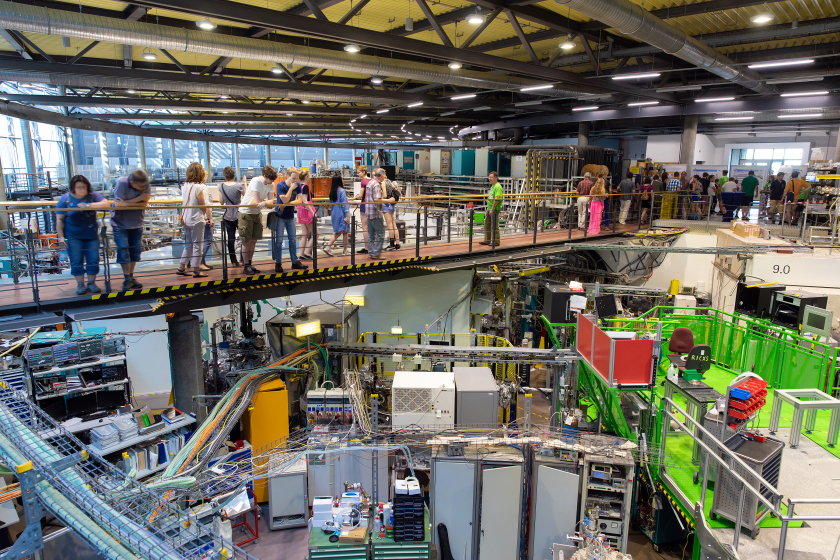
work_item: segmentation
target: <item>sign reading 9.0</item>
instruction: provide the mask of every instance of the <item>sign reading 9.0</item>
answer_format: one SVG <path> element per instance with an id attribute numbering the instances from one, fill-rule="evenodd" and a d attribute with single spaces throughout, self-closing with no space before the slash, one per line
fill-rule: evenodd
<path id="1" fill-rule="evenodd" d="M 789 274 L 792 268 L 788 265 L 773 265 L 772 269 L 773 273 L 782 274 Z"/>

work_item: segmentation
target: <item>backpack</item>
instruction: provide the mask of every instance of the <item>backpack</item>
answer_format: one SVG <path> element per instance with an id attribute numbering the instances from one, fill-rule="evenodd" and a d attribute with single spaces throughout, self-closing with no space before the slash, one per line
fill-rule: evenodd
<path id="1" fill-rule="evenodd" d="M 399 202 L 401 194 L 398 185 L 393 183 L 390 180 L 386 180 L 386 198 L 394 198 L 395 202 L 393 203 L 395 204 Z"/>
<path id="2" fill-rule="evenodd" d="M 641 196 L 641 200 L 646 201 L 647 201 L 650 199 L 650 195 L 648 190 L 644 189 L 646 190 L 643 190 Z"/>

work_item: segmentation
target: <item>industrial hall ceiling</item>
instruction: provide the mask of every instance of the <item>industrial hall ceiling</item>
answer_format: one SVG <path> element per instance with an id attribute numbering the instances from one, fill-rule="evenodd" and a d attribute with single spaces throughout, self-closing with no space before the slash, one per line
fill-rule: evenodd
<path id="1" fill-rule="evenodd" d="M 840 120 L 840 3 L 835 0 L 724 0 L 692 1 L 678 0 L 357 0 L 144 0 L 137 4 L 111 0 L 0 2 L 0 114 L 77 128 L 175 138 L 272 144 L 367 146 L 410 142 L 417 145 L 456 140 L 490 140 L 550 136 L 578 130 L 578 122 L 590 121 L 594 130 L 616 135 L 680 128 L 685 117 L 697 114 L 702 130 L 815 130 L 835 128 Z"/>

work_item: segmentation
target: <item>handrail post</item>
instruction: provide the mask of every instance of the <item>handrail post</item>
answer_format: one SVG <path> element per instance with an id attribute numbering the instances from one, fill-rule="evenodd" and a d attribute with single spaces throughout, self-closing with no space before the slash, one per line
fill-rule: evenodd
<path id="1" fill-rule="evenodd" d="M 424 245 L 428 245 L 428 206 L 424 206 Z"/>
<path id="2" fill-rule="evenodd" d="M 447 244 L 451 243 L 451 199 L 447 204 Z"/>
<path id="3" fill-rule="evenodd" d="M 227 251 L 228 251 L 226 235 L 226 228 L 224 222 L 224 214 L 221 219 L 221 248 L 222 264 L 223 280 L 228 280 L 227 257 Z"/>
<path id="4" fill-rule="evenodd" d="M 355 213 L 351 213 L 350 250 L 351 266 L 355 266 L 355 253 L 356 223 L 355 217 Z"/>
<path id="5" fill-rule="evenodd" d="M 103 274 L 106 292 L 111 292 L 111 277 L 109 257 L 109 244 L 107 234 L 107 229 L 105 223 L 105 218 L 103 213 L 102 224 L 100 234 L 102 241 L 103 260 L 104 266 L 104 274 Z"/>
<path id="6" fill-rule="evenodd" d="M 656 208 L 655 205 L 655 197 L 657 193 L 655 191 L 651 191 L 651 206 L 649 214 L 648 226 L 647 230 L 649 233 L 652 227 L 652 223 L 654 220 L 654 213 Z"/>
<path id="7" fill-rule="evenodd" d="M 471 253 L 473 245 L 473 238 L 474 216 L 474 208 L 470 208 L 469 218 L 468 235 L 469 242 L 468 243 L 468 252 Z"/>
<path id="8" fill-rule="evenodd" d="M 419 205 L 416 214 L 416 230 L 415 251 L 416 257 L 419 258 L 420 254 L 420 212 Z"/>
<path id="9" fill-rule="evenodd" d="M 318 246 L 317 227 L 318 217 L 316 208 L 316 212 L 314 214 L 312 222 L 312 240 L 313 244 L 312 253 L 312 258 L 313 270 L 317 270 L 317 258 Z"/>
<path id="10" fill-rule="evenodd" d="M 538 220 L 539 218 L 537 210 L 536 204 L 533 204 L 534 212 L 534 222 L 533 227 L 534 225 L 533 238 L 533 244 L 536 248 L 537 240 Z M 543 209 L 544 211 L 544 206 Z"/>

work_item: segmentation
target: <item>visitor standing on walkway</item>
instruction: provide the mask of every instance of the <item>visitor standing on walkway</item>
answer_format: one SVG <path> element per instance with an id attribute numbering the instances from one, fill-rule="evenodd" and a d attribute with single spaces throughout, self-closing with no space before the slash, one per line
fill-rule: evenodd
<path id="1" fill-rule="evenodd" d="M 499 213 L 502 207 L 503 193 L 502 185 L 498 181 L 498 174 L 495 172 L 490 172 L 488 178 L 491 186 L 488 198 L 487 210 L 484 222 L 484 240 L 478 244 L 496 246 L 500 245 Z"/>
<path id="2" fill-rule="evenodd" d="M 282 256 L 284 233 L 288 239 L 289 251 L 289 256 L 292 263 L 291 269 L 302 270 L 309 268 L 299 261 L 297 253 L 295 214 L 295 206 L 299 206 L 303 200 L 299 195 L 303 185 L 299 182 L 299 170 L 294 167 L 288 167 L 286 179 L 276 184 L 275 200 L 277 220 L 274 242 L 275 273 L 283 273 Z M 268 179 L 272 182 L 277 178 L 276 172 L 272 166 L 264 166 L 262 176 L 271 175 Z"/>
<path id="3" fill-rule="evenodd" d="M 192 277 L 196 278 L 209 276 L 201 271 L 200 264 L 202 257 L 202 245 L 205 233 L 205 226 L 209 223 L 212 229 L 212 216 L 210 208 L 186 208 L 192 206 L 206 206 L 206 193 L 207 187 L 205 183 L 206 173 L 200 163 L 194 162 L 188 166 L 186 173 L 186 181 L 182 187 L 182 208 L 180 219 L 184 233 L 184 247 L 176 274 L 185 276 L 189 274 L 186 269 L 189 264 L 193 269 Z"/>
<path id="4" fill-rule="evenodd" d="M 599 173 L 595 183 L 589 193 L 591 198 L 590 207 L 590 219 L 587 234 L 596 234 L 600 233 L 600 227 L 604 206 L 603 202 L 606 197 L 605 182 L 603 177 L 603 173 Z"/>
<path id="5" fill-rule="evenodd" d="M 213 269 L 212 265 L 207 264 L 206 260 L 212 246 L 214 238 L 214 224 L 212 219 L 206 221 L 204 235 L 200 266 L 201 270 L 205 271 Z M 212 194 L 209 189 L 205 188 L 204 192 L 204 196 L 207 206 L 215 203 Z M 204 173 L 202 183 L 206 186 L 209 176 L 208 170 L 204 170 L 203 173 Z"/>
<path id="6" fill-rule="evenodd" d="M 95 282 L 99 269 L 99 243 L 96 211 L 58 211 L 56 213 L 57 221 L 57 237 L 60 246 L 66 246 L 71 266 L 71 273 L 77 281 L 76 295 L 88 293 L 101 293 Z M 68 193 L 62 194 L 56 206 L 57 209 L 77 208 L 109 208 L 111 203 L 93 190 L 90 182 L 85 176 L 77 175 L 70 180 Z M 85 274 L 87 274 L 87 284 L 85 284 Z"/>
<path id="7" fill-rule="evenodd" d="M 744 220 L 749 221 L 749 212 L 754 199 L 756 189 L 759 184 L 759 180 L 755 176 L 755 172 L 750 170 L 747 177 L 743 179 L 741 184 L 743 195 L 741 203 L 741 218 Z"/>
<path id="8" fill-rule="evenodd" d="M 298 242 L 300 249 L 300 259 L 311 260 L 313 256 L 306 250 L 311 247 L 311 250 L 317 250 L 317 240 L 313 240 L 313 221 L 317 219 L 316 207 L 312 205 L 312 193 L 310 172 L 307 170 L 302 170 L 299 174 L 300 193 L 297 195 L 300 199 L 300 205 L 297 212 L 298 216 L 298 222 L 301 227 L 301 235 Z"/>
<path id="9" fill-rule="evenodd" d="M 770 185 L 769 201 L 768 208 L 768 219 L 770 223 L 775 223 L 775 216 L 777 212 L 780 216 L 780 223 L 783 222 L 784 216 L 784 200 L 785 184 L 784 179 L 785 173 L 780 171 L 773 180 Z"/>
<path id="10" fill-rule="evenodd" d="M 364 244 L 362 248 L 356 252 L 360 254 L 364 254 L 368 253 L 368 248 L 369 236 L 367 222 L 366 208 L 364 204 L 360 204 L 360 211 L 361 227 L 363 236 Z M 356 168 L 357 177 L 360 179 L 361 187 L 361 191 L 359 195 L 354 197 L 354 200 L 360 200 L 364 201 L 367 187 L 371 179 L 368 176 L 368 170 L 366 166 L 361 165 Z M 353 247 L 354 252 L 356 247 Z"/>
<path id="11" fill-rule="evenodd" d="M 644 182 L 641 186 L 640 191 L 640 207 L 641 209 L 640 224 L 643 224 L 647 222 L 647 216 L 651 209 L 651 200 L 653 196 L 654 187 L 650 176 L 644 178 Z M 658 178 L 658 175 L 653 176 Z"/>
<path id="12" fill-rule="evenodd" d="M 121 266 L 124 277 L 122 291 L 139 289 L 143 287 L 134 277 L 135 264 L 141 260 L 142 246 L 142 238 L 145 209 L 151 197 L 148 177 L 145 171 L 137 169 L 128 176 L 117 179 L 114 189 L 114 201 L 110 219 L 113 237 L 117 248 L 117 263 Z M 121 209 L 126 207 L 142 207 L 142 209 Z"/>
<path id="13" fill-rule="evenodd" d="M 636 185 L 633 179 L 634 175 L 632 171 L 628 171 L 625 178 L 619 185 L 619 189 L 621 193 L 620 202 L 620 212 L 618 221 L 620 225 L 626 225 L 626 221 L 634 193 L 636 189 Z"/>
<path id="14" fill-rule="evenodd" d="M 325 243 L 322 250 L 329 256 L 334 256 L 332 252 L 332 247 L 340 234 L 343 238 L 343 252 L 342 256 L 346 256 L 348 249 L 348 232 L 350 225 L 350 219 L 348 199 L 343 183 L 343 178 L 337 175 L 332 177 L 332 183 L 329 197 L 332 204 L 330 208 L 330 217 L 334 233 L 330 240 Z"/>
<path id="15" fill-rule="evenodd" d="M 398 250 L 401 248 L 398 229 L 396 222 L 396 204 L 399 199 L 400 195 L 398 188 L 386 177 L 383 185 L 380 186 L 384 189 L 382 211 L 388 233 L 389 240 L 389 244 L 384 250 L 389 251 Z"/>
<path id="16" fill-rule="evenodd" d="M 799 178 L 799 171 L 795 170 L 791 174 L 791 180 L 787 183 L 785 194 L 789 201 L 786 219 L 791 225 L 797 225 L 799 218 L 804 210 L 807 199 L 810 195 L 810 184 Z"/>
<path id="17" fill-rule="evenodd" d="M 365 214 L 367 219 L 368 233 L 368 250 L 369 258 L 376 260 L 380 260 L 383 244 L 385 232 L 385 224 L 382 215 L 381 203 L 382 197 L 382 183 L 386 178 L 385 170 L 378 168 L 374 172 L 374 178 L 367 183 L 365 190 L 364 202 Z"/>
<path id="18" fill-rule="evenodd" d="M 235 172 L 233 168 L 228 166 L 224 168 L 223 173 L 225 181 L 219 188 L 221 203 L 225 205 L 235 206 L 240 204 L 245 190 L 245 176 L 240 183 L 235 182 Z M 236 232 L 238 228 L 239 218 L 239 208 L 226 208 L 222 220 L 222 225 L 227 237 L 227 247 L 231 261 L 232 267 L 239 267 L 243 264 L 238 262 L 236 254 L 235 245 Z"/>
<path id="19" fill-rule="evenodd" d="M 586 222 L 587 210 L 589 202 L 589 197 L 590 191 L 593 185 L 590 172 L 586 172 L 583 179 L 578 183 L 576 188 L 578 196 L 577 199 L 578 223 L 578 229 L 584 229 Z"/>
<path id="20" fill-rule="evenodd" d="M 243 196 L 239 210 L 239 233 L 242 244 L 243 272 L 248 275 L 255 275 L 261 272 L 253 266 L 252 261 L 257 243 L 263 236 L 262 209 L 274 202 L 272 195 L 275 189 L 273 182 L 276 177 L 276 171 L 275 176 L 270 179 L 263 176 L 259 176 L 252 178 Z"/>

